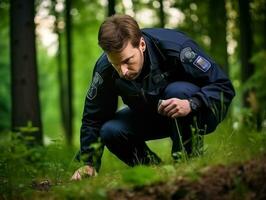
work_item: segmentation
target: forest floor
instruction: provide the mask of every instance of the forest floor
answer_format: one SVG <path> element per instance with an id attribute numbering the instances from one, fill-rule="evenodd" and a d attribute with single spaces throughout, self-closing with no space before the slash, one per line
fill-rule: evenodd
<path id="1" fill-rule="evenodd" d="M 70 178 L 75 170 L 83 164 L 74 161 L 76 150 L 64 145 L 60 140 L 56 140 L 50 145 L 30 150 L 26 148 L 24 143 L 10 136 L 0 140 L 0 199 L 32 199 L 59 200 L 63 199 L 122 200 L 166 200 L 170 199 L 199 200 L 229 200 L 262 200 L 266 199 L 266 131 L 264 130 L 260 133 L 246 129 L 233 130 L 230 122 L 222 126 L 213 134 L 204 136 L 204 152 L 203 156 L 176 163 L 171 159 L 171 142 L 169 138 L 148 142 L 149 147 L 162 158 L 163 163 L 157 166 L 144 166 L 128 167 L 107 150 L 104 151 L 101 170 L 97 177 L 84 179 L 77 182 L 70 181 Z"/>
<path id="2" fill-rule="evenodd" d="M 108 199 L 117 200 L 151 200 L 174 199 L 179 199 L 190 200 L 194 199 L 201 200 L 213 199 L 218 200 L 230 200 L 243 199 L 252 200 L 250 199 L 262 200 L 266 200 L 266 153 L 263 156 L 246 161 L 242 163 L 236 163 L 228 166 L 222 165 L 218 165 L 201 169 L 198 173 L 196 180 L 191 180 L 182 176 L 173 178 L 171 181 L 157 183 L 147 186 L 139 186 L 132 189 L 119 189 L 108 191 Z"/>

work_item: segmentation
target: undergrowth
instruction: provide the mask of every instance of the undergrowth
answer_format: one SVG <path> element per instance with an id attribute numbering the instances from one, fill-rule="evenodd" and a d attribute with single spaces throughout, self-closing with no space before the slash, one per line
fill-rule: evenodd
<path id="1" fill-rule="evenodd" d="M 77 148 L 71 148 L 64 145 L 62 140 L 55 138 L 49 146 L 30 148 L 23 144 L 26 142 L 19 138 L 13 133 L 2 133 L 0 143 L 0 199 L 106 199 L 106 192 L 114 188 L 139 187 L 158 182 L 165 182 L 180 176 L 185 176 L 191 179 L 195 180 L 199 178 L 199 170 L 218 164 L 229 164 L 233 162 L 241 162 L 260 155 L 266 151 L 266 131 L 258 132 L 245 128 L 237 129 L 233 129 L 231 122 L 225 121 L 214 133 L 204 136 L 204 155 L 199 157 L 189 159 L 185 162 L 173 162 L 171 156 L 171 141 L 168 139 L 164 139 L 148 142 L 149 147 L 161 157 L 164 162 L 158 166 L 139 166 L 132 168 L 127 166 L 119 160 L 107 150 L 105 150 L 102 162 L 102 167 L 98 176 L 94 178 L 87 179 L 77 182 L 71 182 L 70 178 L 75 169 L 82 165 L 74 160 Z"/>

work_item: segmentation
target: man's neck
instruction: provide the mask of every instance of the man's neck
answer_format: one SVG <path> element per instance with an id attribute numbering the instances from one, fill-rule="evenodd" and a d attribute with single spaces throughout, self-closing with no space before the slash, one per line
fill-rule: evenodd
<path id="1" fill-rule="evenodd" d="M 143 77 L 144 79 L 149 72 L 150 70 L 150 62 L 147 50 L 147 48 L 144 53 L 144 61 L 142 69 L 140 75 L 134 80 L 138 82 L 139 81 L 143 80 Z"/>

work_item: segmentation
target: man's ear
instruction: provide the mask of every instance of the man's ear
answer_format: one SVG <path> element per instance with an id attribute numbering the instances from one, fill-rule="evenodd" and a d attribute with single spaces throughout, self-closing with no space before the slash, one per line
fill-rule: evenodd
<path id="1" fill-rule="evenodd" d="M 144 39 L 145 38 L 141 37 L 140 42 L 140 49 L 144 52 L 146 48 L 146 44 Z"/>

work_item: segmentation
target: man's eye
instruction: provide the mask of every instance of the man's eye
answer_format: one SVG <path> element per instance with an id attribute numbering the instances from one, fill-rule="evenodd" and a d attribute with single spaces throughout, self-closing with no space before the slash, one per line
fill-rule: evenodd
<path id="1" fill-rule="evenodd" d="M 132 59 L 128 61 L 127 60 L 126 64 L 130 65 L 134 63 Z"/>

